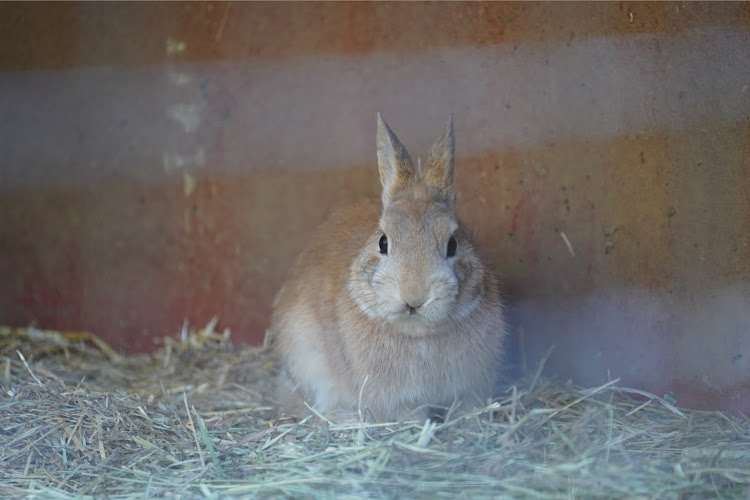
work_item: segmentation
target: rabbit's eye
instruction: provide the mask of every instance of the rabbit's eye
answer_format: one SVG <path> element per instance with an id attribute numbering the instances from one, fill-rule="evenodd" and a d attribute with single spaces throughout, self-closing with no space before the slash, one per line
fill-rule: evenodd
<path id="1" fill-rule="evenodd" d="M 382 235 L 379 241 L 379 245 L 380 253 L 383 254 L 387 254 L 388 252 L 388 240 L 386 236 Z"/>
<path id="2" fill-rule="evenodd" d="M 454 257 L 456 253 L 457 247 L 457 242 L 455 238 L 456 237 L 451 236 L 448 243 L 447 248 L 447 256 L 450 257 Z"/>

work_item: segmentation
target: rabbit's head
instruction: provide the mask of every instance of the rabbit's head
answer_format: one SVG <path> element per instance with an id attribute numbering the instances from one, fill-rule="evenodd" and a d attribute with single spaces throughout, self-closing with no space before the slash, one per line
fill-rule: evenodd
<path id="1" fill-rule="evenodd" d="M 382 188 L 382 212 L 377 230 L 371 234 L 361 253 L 355 258 L 350 271 L 349 291 L 362 312 L 372 319 L 392 324 L 397 330 L 407 335 L 424 336 L 441 329 L 437 327 L 468 316 L 480 303 L 485 281 L 485 271 L 466 232 L 455 214 L 455 193 L 453 183 L 454 157 L 454 137 L 452 115 L 446 124 L 443 132 L 432 147 L 425 162 L 414 164 L 405 148 L 378 113 L 377 124 L 377 155 Z"/>

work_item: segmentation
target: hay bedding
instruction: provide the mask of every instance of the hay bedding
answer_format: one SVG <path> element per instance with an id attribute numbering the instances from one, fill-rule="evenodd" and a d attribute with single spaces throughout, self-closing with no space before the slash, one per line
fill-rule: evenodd
<path id="1" fill-rule="evenodd" d="M 314 417 L 301 419 L 281 415 L 273 405 L 274 363 L 266 350 L 234 348 L 227 335 L 213 333 L 213 324 L 178 341 L 170 339 L 153 355 L 121 358 L 94 337 L 28 330 L 0 329 L 0 496 L 47 498 L 203 498 L 290 497 L 381 498 L 750 498 L 750 420 L 717 413 L 680 410 L 656 396 L 617 387 L 614 382 L 590 390 L 539 378 L 540 369 L 512 385 L 488 408 L 464 415 L 450 414 L 445 423 L 406 422 L 375 425 L 336 425 Z"/>

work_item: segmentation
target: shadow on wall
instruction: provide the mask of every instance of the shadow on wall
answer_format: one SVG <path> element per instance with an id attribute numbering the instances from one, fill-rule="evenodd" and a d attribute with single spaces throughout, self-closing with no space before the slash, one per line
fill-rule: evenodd
<path id="1" fill-rule="evenodd" d="M 547 371 L 582 384 L 593 385 L 617 378 L 624 384 L 633 387 L 644 388 L 660 396 L 671 392 L 680 406 L 709 409 L 720 405 L 731 411 L 747 412 L 750 394 L 750 285 L 744 283 L 724 288 L 703 290 L 703 298 L 657 295 L 644 290 L 621 290 L 599 291 L 584 297 L 557 297 L 510 300 L 509 319 L 514 334 L 511 344 L 511 363 L 520 363 L 520 368 L 534 371 L 541 359 L 541 355 L 551 346 L 555 346 L 546 365 Z"/>

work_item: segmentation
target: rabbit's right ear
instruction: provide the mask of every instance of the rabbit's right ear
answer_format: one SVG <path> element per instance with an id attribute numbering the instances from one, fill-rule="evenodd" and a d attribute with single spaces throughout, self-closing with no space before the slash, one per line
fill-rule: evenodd
<path id="1" fill-rule="evenodd" d="M 380 177 L 383 189 L 382 196 L 383 205 L 386 206 L 397 192 L 405 188 L 415 176 L 415 171 L 413 163 L 406 149 L 389 127 L 378 112 L 377 115 L 377 154 Z"/>

